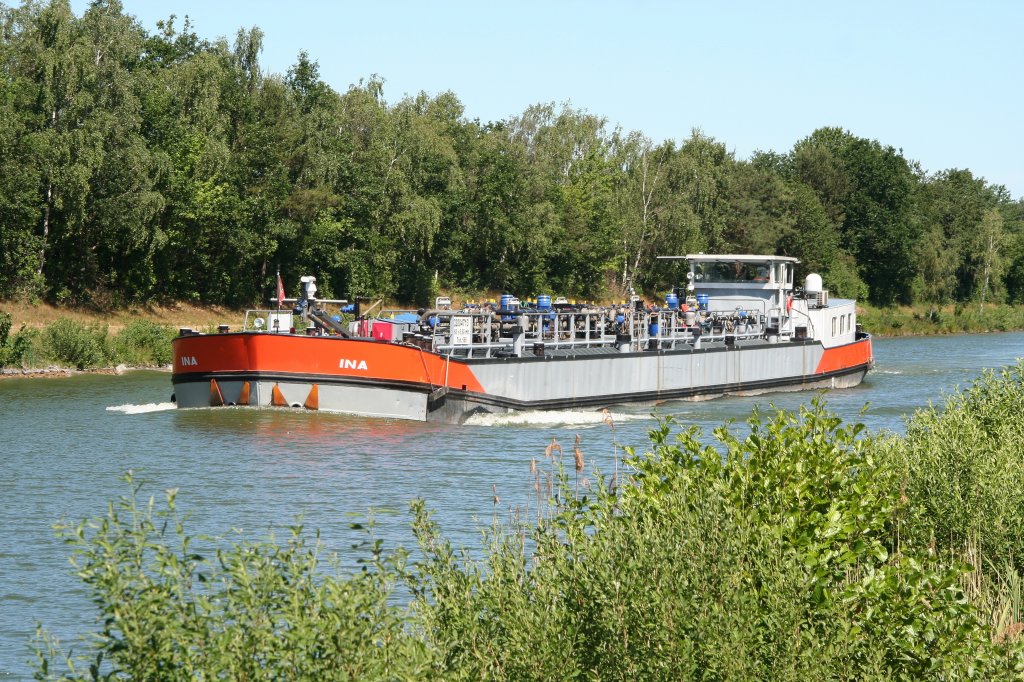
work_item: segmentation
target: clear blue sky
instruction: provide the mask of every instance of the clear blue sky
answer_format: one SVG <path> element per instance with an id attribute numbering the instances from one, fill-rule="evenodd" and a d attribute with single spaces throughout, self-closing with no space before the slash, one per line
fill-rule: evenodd
<path id="1" fill-rule="evenodd" d="M 1005 185 L 1016 199 L 1024 195 L 1024 3 L 1016 0 L 906 1 L 859 0 L 802 2 L 759 0 L 679 2 L 581 0 L 494 2 L 487 1 L 367 0 L 356 2 L 245 0 L 122 0 L 126 10 L 152 31 L 158 18 L 190 16 L 196 32 L 205 39 L 232 38 L 239 27 L 258 26 L 265 34 L 261 64 L 266 72 L 285 74 L 303 48 L 320 64 L 322 78 L 339 91 L 376 73 L 385 80 L 385 98 L 392 103 L 409 94 L 453 91 L 464 104 L 466 116 L 490 122 L 517 114 L 533 103 L 568 102 L 625 129 L 641 131 L 655 141 L 686 138 L 694 127 L 717 139 L 743 159 L 756 149 L 784 152 L 820 126 L 836 126 L 898 148 L 930 173 L 949 168 L 967 168 L 990 182 Z M 80 15 L 88 0 L 72 0 L 72 6 Z"/>

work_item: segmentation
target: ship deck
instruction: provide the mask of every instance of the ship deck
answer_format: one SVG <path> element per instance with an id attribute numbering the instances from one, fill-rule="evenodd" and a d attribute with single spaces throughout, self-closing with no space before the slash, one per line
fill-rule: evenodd
<path id="1" fill-rule="evenodd" d="M 498 362 L 514 359 L 557 358 L 561 359 L 588 358 L 620 355 L 624 353 L 613 345 L 604 346 L 581 346 L 566 348 L 545 347 L 542 353 L 535 352 L 530 346 L 524 348 L 522 356 L 518 357 L 500 353 L 488 355 L 485 349 L 474 349 L 469 353 L 454 353 L 451 358 L 465 361 L 469 360 L 475 363 L 483 361 Z M 631 350 L 626 352 L 633 354 L 656 353 L 684 353 L 703 352 L 757 348 L 768 346 L 783 346 L 798 345 L 814 341 L 802 339 L 795 339 L 776 342 L 770 342 L 765 339 L 737 339 L 734 343 L 728 344 L 719 340 L 703 343 L 698 347 L 688 343 L 676 343 L 672 348 L 666 341 L 661 348 L 648 348 L 641 350 Z"/>

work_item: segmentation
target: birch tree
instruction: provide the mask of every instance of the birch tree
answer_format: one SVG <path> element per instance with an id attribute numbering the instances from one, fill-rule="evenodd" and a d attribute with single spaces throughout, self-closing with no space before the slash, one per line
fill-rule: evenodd
<path id="1" fill-rule="evenodd" d="M 986 210 L 979 229 L 979 241 L 981 249 L 980 258 L 980 265 L 978 275 L 980 294 L 979 311 L 983 310 L 986 299 L 994 282 L 999 281 L 1003 273 L 1003 263 L 1000 257 L 1000 250 L 1004 240 L 1003 225 L 1003 218 L 999 211 L 993 207 Z"/>

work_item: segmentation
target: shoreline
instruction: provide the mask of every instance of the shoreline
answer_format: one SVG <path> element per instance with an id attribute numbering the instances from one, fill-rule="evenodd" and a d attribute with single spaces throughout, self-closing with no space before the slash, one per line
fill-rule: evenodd
<path id="1" fill-rule="evenodd" d="M 146 370 L 171 373 L 172 365 L 132 365 L 120 364 L 116 366 L 79 369 L 52 365 L 40 368 L 16 368 L 0 367 L 0 380 L 13 379 L 36 378 L 40 379 L 63 378 L 87 374 L 106 375 L 122 375 L 129 372 Z M 957 335 L 1017 333 L 1024 332 L 1023 329 L 1009 329 L 959 330 L 955 331 L 939 330 L 928 333 L 909 331 L 901 333 L 884 333 L 870 332 L 874 340 L 887 339 L 903 339 L 913 337 L 933 337 Z"/>
<path id="2" fill-rule="evenodd" d="M 890 330 L 885 333 L 881 333 L 867 330 L 871 335 L 873 339 L 892 339 L 897 338 L 920 337 L 924 338 L 957 335 L 990 334 L 1017 333 L 1024 332 L 1024 328 L 1012 328 L 1010 329 L 989 329 L 967 330 L 939 330 L 925 333 L 913 331 L 908 331 L 902 332 Z"/>
<path id="3" fill-rule="evenodd" d="M 55 378 L 66 378 L 85 374 L 108 375 L 121 375 L 134 371 L 148 370 L 170 373 L 171 365 L 155 366 L 138 366 L 118 365 L 114 367 L 84 368 L 86 369 L 68 368 L 52 365 L 44 368 L 0 368 L 0 379 L 38 378 L 42 379 Z"/>

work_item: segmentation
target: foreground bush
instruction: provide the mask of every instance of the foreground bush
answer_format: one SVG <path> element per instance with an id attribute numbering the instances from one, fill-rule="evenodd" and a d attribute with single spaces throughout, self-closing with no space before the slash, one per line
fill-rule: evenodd
<path id="1" fill-rule="evenodd" d="M 336 577 L 336 566 L 320 559 L 320 542 L 306 543 L 300 526 L 293 527 L 287 540 L 235 544 L 200 555 L 176 511 L 174 490 L 167 493 L 165 508 L 156 509 L 153 502 L 139 506 L 134 485 L 131 495 L 110 506 L 106 517 L 61 530 L 66 540 L 75 547 L 74 564 L 77 576 L 89 587 L 99 610 L 100 629 L 89 643 L 94 655 L 69 661 L 62 679 L 90 679 L 107 674 L 136 680 L 255 679 L 350 680 L 417 678 L 424 669 L 424 644 L 406 632 L 403 611 L 388 603 L 395 579 L 404 573 L 401 553 L 385 557 L 375 550 L 364 571 L 347 579 Z M 53 667 L 59 655 L 50 641 L 39 652 L 38 678 L 58 678 Z"/>
<path id="2" fill-rule="evenodd" d="M 632 475 L 619 487 L 598 476 L 594 484 L 572 485 L 552 447 L 537 473 L 537 491 L 545 468 L 555 482 L 553 499 L 533 521 L 492 527 L 482 552 L 472 554 L 453 548 L 419 502 L 413 505 L 418 552 L 414 561 L 370 543 L 363 570 L 347 577 L 321 568 L 318 543 L 307 544 L 297 527 L 287 542 L 233 544 L 202 556 L 195 551 L 169 493 L 166 509 L 137 505 L 134 494 L 110 508 L 105 518 L 63 530 L 74 551 L 77 574 L 89 588 L 100 612 L 99 631 L 86 644 L 90 652 L 67 669 L 69 680 L 109 674 L 129 679 L 281 679 L 606 680 L 1011 679 L 1024 672 L 1019 621 L 997 630 L 989 615 L 1001 594 L 976 583 L 967 554 L 936 550 L 919 509 L 928 495 L 907 459 L 896 456 L 897 442 L 866 436 L 859 425 L 844 425 L 817 401 L 798 413 L 754 414 L 745 438 L 722 426 L 708 446 L 697 432 L 666 422 L 652 433 L 650 452 L 626 457 Z M 976 402 L 978 418 L 994 417 L 1002 402 L 999 385 L 981 383 L 977 391 L 997 396 Z M 56 677 L 57 647 L 43 645 L 37 676 Z M 1024 411 L 1006 417 L 1024 425 Z M 988 470 L 978 473 L 978 481 L 1000 473 Z M 1005 535 L 1020 536 L 1019 525 Z"/>
<path id="3" fill-rule="evenodd" d="M 571 503 L 524 539 L 513 533 L 498 534 L 480 564 L 457 556 L 434 525 L 421 523 L 417 530 L 428 559 L 418 580 L 419 612 L 447 671 L 456 679 L 818 679 L 934 679 L 1009 675 L 1018 663 L 1017 655 L 996 644 L 960 585 L 967 568 L 958 562 L 901 550 L 894 531 L 903 501 L 891 484 L 893 472 L 871 455 L 871 440 L 858 440 L 859 427 L 846 427 L 817 405 L 796 415 L 781 412 L 769 419 L 754 416 L 749 437 L 740 440 L 724 428 L 716 431 L 719 447 L 703 446 L 695 431 L 683 431 L 671 440 L 668 424 L 652 434 L 653 452 L 629 460 L 635 472 L 631 483 L 618 492 L 599 486 L 594 497 Z"/>
<path id="4" fill-rule="evenodd" d="M 985 374 L 969 388 L 952 392 L 940 405 L 919 410 L 907 423 L 906 436 L 883 439 L 878 444 L 880 455 L 888 460 L 908 505 L 899 530 L 903 540 L 950 558 L 959 558 L 972 565 L 972 573 L 966 585 L 970 598 L 980 609 L 998 639 L 1024 631 L 1024 479 L 1024 363 Z"/>
<path id="5" fill-rule="evenodd" d="M 1024 569 L 1024 403 L 1024 362 L 997 372 L 988 371 L 969 388 L 952 392 L 940 406 L 931 405 L 918 411 L 908 422 L 905 437 L 892 438 L 880 444 L 886 457 L 892 461 L 913 510 L 903 532 L 918 543 L 934 543 L 944 551 L 960 551 L 975 544 L 989 562 L 1011 564 L 1019 571 Z"/>

